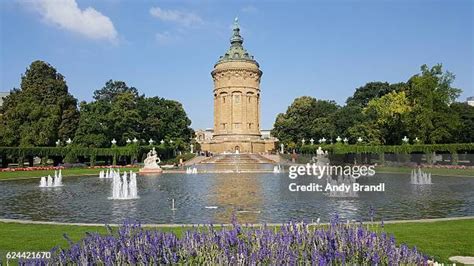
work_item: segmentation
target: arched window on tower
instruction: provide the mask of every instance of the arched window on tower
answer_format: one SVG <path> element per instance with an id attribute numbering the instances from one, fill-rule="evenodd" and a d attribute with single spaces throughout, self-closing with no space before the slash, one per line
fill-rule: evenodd
<path id="1" fill-rule="evenodd" d="M 251 103 L 251 101 L 253 94 L 252 92 L 247 92 L 247 97 L 248 103 Z"/>

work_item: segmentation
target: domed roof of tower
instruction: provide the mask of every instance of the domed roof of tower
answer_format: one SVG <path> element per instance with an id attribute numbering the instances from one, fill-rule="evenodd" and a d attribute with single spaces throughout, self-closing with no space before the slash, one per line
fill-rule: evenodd
<path id="1" fill-rule="evenodd" d="M 252 55 L 251 56 L 243 46 L 243 39 L 240 34 L 240 30 L 238 22 L 238 18 L 235 18 L 233 29 L 233 34 L 230 40 L 231 45 L 230 47 L 223 56 L 221 56 L 216 64 L 233 61 L 249 61 L 254 63 L 258 66 L 257 62 Z"/>

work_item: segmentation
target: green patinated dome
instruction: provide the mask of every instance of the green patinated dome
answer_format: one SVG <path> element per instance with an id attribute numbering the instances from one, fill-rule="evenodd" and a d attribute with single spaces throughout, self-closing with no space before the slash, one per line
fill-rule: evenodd
<path id="1" fill-rule="evenodd" d="M 254 63 L 258 66 L 257 62 L 252 55 L 251 56 L 243 46 L 243 39 L 240 34 L 240 30 L 237 17 L 234 22 L 233 33 L 232 37 L 230 39 L 231 46 L 230 47 L 223 56 L 221 56 L 216 64 L 225 62 L 238 61 L 249 61 Z"/>

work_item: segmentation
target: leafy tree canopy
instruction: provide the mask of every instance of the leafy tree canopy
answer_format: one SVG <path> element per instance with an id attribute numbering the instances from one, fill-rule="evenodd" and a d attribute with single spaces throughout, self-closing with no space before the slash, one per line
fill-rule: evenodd
<path id="1" fill-rule="evenodd" d="M 474 117 L 471 108 L 464 104 L 454 103 L 461 91 L 451 86 L 455 77 L 451 72 L 443 72 L 442 65 L 436 65 L 430 68 L 423 64 L 420 72 L 412 77 L 406 82 L 391 84 L 387 82 L 370 82 L 356 89 L 353 96 L 348 98 L 345 106 L 341 107 L 330 101 L 319 101 L 311 97 L 301 97 L 296 99 L 286 112 L 277 116 L 272 134 L 286 144 L 299 145 L 302 139 L 319 138 L 323 137 L 334 140 L 335 136 L 346 137 L 354 143 L 357 138 L 361 136 L 365 143 L 378 144 L 400 144 L 404 135 L 413 141 L 416 137 L 422 142 L 433 144 L 438 143 L 473 142 Z"/>
<path id="2" fill-rule="evenodd" d="M 54 145 L 57 139 L 66 139 L 73 136 L 76 130 L 79 114 L 77 108 L 77 100 L 68 92 L 68 88 L 63 76 L 53 67 L 47 63 L 39 60 L 33 62 L 22 77 L 20 89 L 13 89 L 10 95 L 4 98 L 4 103 L 2 109 L 3 114 L 0 118 L 0 139 L 1 145 L 10 146 L 47 146 Z"/>
<path id="3" fill-rule="evenodd" d="M 296 143 L 300 142 L 303 138 L 308 141 L 312 138 L 318 138 L 332 136 L 335 134 L 336 129 L 330 117 L 340 108 L 334 101 L 317 100 L 315 98 L 304 96 L 294 100 L 294 101 L 288 108 L 286 112 L 278 115 L 271 134 L 284 142 L 288 142 L 292 141 Z"/>
<path id="4" fill-rule="evenodd" d="M 156 141 L 172 139 L 178 144 L 182 140 L 188 141 L 194 133 L 190 127 L 191 122 L 181 104 L 178 102 L 157 97 L 147 98 L 143 95 L 139 96 L 138 90 L 133 87 L 128 87 L 125 82 L 109 80 L 104 87 L 94 92 L 94 101 L 90 103 L 81 102 L 81 117 L 75 140 L 79 145 L 95 147 L 107 147 L 111 145 L 110 140 L 115 139 L 119 145 L 125 145 L 127 138 L 131 140 L 135 138 L 144 144 L 150 139 Z"/>

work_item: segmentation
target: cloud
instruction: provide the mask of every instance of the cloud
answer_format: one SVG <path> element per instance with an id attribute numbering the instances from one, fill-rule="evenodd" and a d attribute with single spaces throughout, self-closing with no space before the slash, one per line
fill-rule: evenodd
<path id="1" fill-rule="evenodd" d="M 257 13 L 258 11 L 258 10 L 255 6 L 250 5 L 243 7 L 241 10 L 242 12 L 247 13 Z"/>
<path id="2" fill-rule="evenodd" d="M 204 23 L 203 19 L 195 13 L 176 10 L 169 10 L 163 9 L 159 7 L 152 7 L 150 10 L 150 14 L 155 17 L 163 21 L 176 23 L 186 27 L 198 26 Z"/>
<path id="3" fill-rule="evenodd" d="M 117 32 L 110 18 L 106 16 L 91 7 L 81 10 L 75 0 L 38 0 L 32 2 L 28 1 L 27 4 L 33 4 L 34 9 L 41 14 L 41 15 L 46 22 L 51 23 L 63 29 L 80 34 L 90 39 L 103 40 L 107 40 L 113 42 L 117 42 Z"/>

